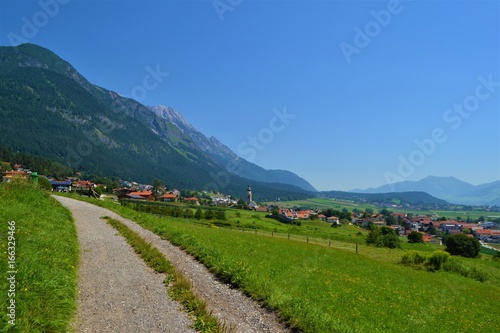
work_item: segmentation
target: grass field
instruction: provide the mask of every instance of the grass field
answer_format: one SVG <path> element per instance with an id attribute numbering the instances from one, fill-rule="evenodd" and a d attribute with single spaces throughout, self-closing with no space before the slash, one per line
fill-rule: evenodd
<path id="1" fill-rule="evenodd" d="M 300 207 L 304 209 L 313 209 L 317 207 L 319 210 L 331 208 L 337 210 L 347 209 L 351 212 L 355 208 L 363 212 L 367 208 L 377 212 L 383 208 L 368 204 L 359 204 L 351 201 L 331 198 L 309 198 L 311 199 L 292 201 L 280 201 L 279 205 L 283 207 Z M 438 217 L 445 217 L 449 219 L 455 219 L 460 216 L 464 220 L 468 218 L 475 220 L 482 216 L 486 218 L 489 216 L 493 216 L 500 217 L 500 213 L 494 213 L 486 211 L 476 210 L 471 211 L 457 210 L 421 210 L 402 208 L 389 208 L 390 211 L 410 213 L 414 215 L 428 215 Z"/>
<path id="2" fill-rule="evenodd" d="M 427 244 L 414 246 L 406 244 L 404 249 L 398 250 L 381 249 L 362 246 L 358 254 L 353 251 L 253 233 L 215 227 L 202 226 L 181 218 L 160 217 L 134 211 L 109 202 L 93 201 L 110 208 L 168 239 L 194 255 L 223 280 L 228 282 L 277 311 L 288 324 L 304 332 L 496 332 L 500 324 L 500 318 L 495 315 L 495 310 L 500 301 L 500 263 L 493 261 L 489 255 L 479 259 L 460 259 L 464 265 L 471 265 L 488 273 L 488 281 L 481 282 L 448 272 L 432 272 L 416 269 L 398 264 L 406 249 L 430 250 Z M 353 243 L 344 243 L 351 247 Z"/>
<path id="3" fill-rule="evenodd" d="M 0 231 L 1 261 L 0 298 L 2 302 L 0 313 L 0 332 L 68 332 L 76 309 L 76 289 L 78 258 L 78 244 L 75 226 L 70 213 L 46 193 L 41 192 L 29 184 L 12 183 L 8 184 L 0 184 Z M 13 293 L 9 292 L 11 288 L 8 278 L 13 267 L 8 266 L 10 247 L 15 248 L 15 288 Z M 8 309 L 11 300 L 15 300 L 15 325 L 9 324 Z M 10 220 L 14 222 L 15 230 L 8 230 Z M 14 231 L 11 235 L 8 231 Z"/>

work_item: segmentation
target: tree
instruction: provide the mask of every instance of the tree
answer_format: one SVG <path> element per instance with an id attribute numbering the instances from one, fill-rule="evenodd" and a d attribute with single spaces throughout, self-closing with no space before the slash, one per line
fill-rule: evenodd
<path id="1" fill-rule="evenodd" d="M 205 210 L 204 217 L 205 219 L 209 220 L 213 219 L 213 217 L 214 215 L 212 210 L 207 210 L 206 212 Z"/>
<path id="2" fill-rule="evenodd" d="M 340 223 L 343 224 L 347 225 L 352 222 L 351 221 L 351 220 L 345 218 L 341 218 L 343 219 L 340 219 Z"/>
<path id="3" fill-rule="evenodd" d="M 194 217 L 198 220 L 200 220 L 202 218 L 203 214 L 202 210 L 201 209 L 197 209 L 194 215 Z"/>
<path id="4" fill-rule="evenodd" d="M 397 219 L 397 224 L 403 226 L 404 226 L 405 222 L 405 220 L 400 216 L 398 216 Z"/>
<path id="5" fill-rule="evenodd" d="M 420 232 L 412 231 L 408 236 L 408 242 L 411 243 L 423 243 L 423 236 Z"/>
<path id="6" fill-rule="evenodd" d="M 188 208 L 186 208 L 183 213 L 184 218 L 189 218 L 189 219 L 193 217 L 193 215 L 194 215 L 192 210 Z"/>
<path id="7" fill-rule="evenodd" d="M 396 248 L 400 247 L 400 241 L 398 236 L 396 232 L 393 228 L 384 226 L 382 227 L 372 226 L 370 232 L 367 237 L 366 241 L 368 245 L 373 245 L 377 247 L 381 247 Z"/>
<path id="8" fill-rule="evenodd" d="M 430 225 L 429 230 L 428 228 L 428 233 L 432 235 L 436 235 L 438 230 L 437 229 L 434 225 Z"/>
<path id="9" fill-rule="evenodd" d="M 163 188 L 163 184 L 161 180 L 157 178 L 155 178 L 153 182 L 152 191 L 156 202 L 162 194 Z"/>
<path id="10" fill-rule="evenodd" d="M 389 217 L 391 213 L 388 209 L 384 208 L 385 209 L 382 209 L 379 213 L 387 217 L 388 215 Z"/>
<path id="11" fill-rule="evenodd" d="M 481 245 L 478 239 L 474 237 L 469 237 L 464 234 L 461 233 L 448 236 L 445 241 L 446 251 L 453 255 L 459 255 L 465 257 L 474 258 L 478 257 L 481 247 Z"/>
<path id="12" fill-rule="evenodd" d="M 393 215 L 389 215 L 391 216 L 388 216 L 385 220 L 388 226 L 389 225 L 393 225 L 397 224 L 397 222 L 394 216 Z"/>
<path id="13" fill-rule="evenodd" d="M 223 221 L 226 221 L 227 219 L 226 215 L 224 210 L 219 210 L 215 212 L 215 219 Z"/>

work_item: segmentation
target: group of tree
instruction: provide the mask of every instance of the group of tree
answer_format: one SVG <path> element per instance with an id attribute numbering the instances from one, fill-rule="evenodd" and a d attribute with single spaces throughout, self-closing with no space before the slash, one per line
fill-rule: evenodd
<path id="1" fill-rule="evenodd" d="M 339 219 L 346 219 L 350 221 L 352 217 L 350 212 L 346 209 L 343 209 L 342 211 L 331 209 L 333 208 L 329 208 L 325 210 L 320 211 L 322 212 L 319 212 L 327 217 L 337 216 Z"/>
<path id="2" fill-rule="evenodd" d="M 4 147 L 0 147 L 0 162 L 1 160 L 0 168 L 2 172 L 12 169 L 14 164 L 22 165 L 23 168 L 38 172 L 41 175 L 51 176 L 56 178 L 63 179 L 74 174 L 74 170 L 70 167 L 59 162 L 43 157 L 20 152 L 12 152 L 11 148 Z"/>
<path id="3" fill-rule="evenodd" d="M 446 251 L 453 255 L 457 255 L 470 258 L 474 258 L 478 257 L 481 249 L 481 245 L 478 239 L 467 235 L 462 233 L 459 233 L 446 236 L 444 240 L 444 243 L 446 247 Z"/>
<path id="4" fill-rule="evenodd" d="M 129 207 L 137 211 L 166 216 L 189 218 L 194 218 L 198 220 L 202 219 L 209 220 L 226 221 L 227 218 L 225 210 L 212 208 L 203 210 L 199 207 L 195 212 L 192 208 L 175 205 L 169 205 L 157 203 L 139 202 L 126 200 L 122 200 L 121 203 L 124 206 Z"/>
<path id="5" fill-rule="evenodd" d="M 379 227 L 372 224 L 369 227 L 370 231 L 366 239 L 366 243 L 373 246 L 380 247 L 397 248 L 401 247 L 401 242 L 398 235 L 394 229 L 390 227 L 386 226 Z"/>

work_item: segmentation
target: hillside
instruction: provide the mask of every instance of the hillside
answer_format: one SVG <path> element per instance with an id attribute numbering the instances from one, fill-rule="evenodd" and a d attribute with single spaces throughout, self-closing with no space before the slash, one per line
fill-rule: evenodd
<path id="1" fill-rule="evenodd" d="M 364 193 L 379 193 L 398 192 L 419 191 L 426 192 L 433 196 L 447 201 L 451 203 L 470 205 L 493 205 L 500 206 L 500 181 L 479 185 L 473 185 L 453 177 L 441 177 L 429 176 L 418 181 L 406 181 L 385 185 L 375 188 L 371 188 L 364 190 L 354 190 L 351 192 Z"/>
<path id="2" fill-rule="evenodd" d="M 308 182 L 304 179 L 289 171 L 283 170 L 267 170 L 259 166 L 239 157 L 229 148 L 218 140 L 213 136 L 209 138 L 197 130 L 179 113 L 172 108 L 164 106 L 155 106 L 150 109 L 158 116 L 167 120 L 175 125 L 186 135 L 205 153 L 215 160 L 229 172 L 235 175 L 257 181 L 269 183 L 281 183 L 293 185 L 312 192 L 316 192 L 316 189 Z"/>
<path id="3" fill-rule="evenodd" d="M 326 191 L 320 193 L 323 195 L 330 198 L 348 199 L 350 200 L 371 202 L 375 203 L 392 204 L 396 203 L 399 204 L 422 205 L 444 205 L 448 204 L 445 200 L 439 199 L 428 194 L 429 193 L 415 191 L 401 192 L 373 193 L 357 193 L 338 191 Z"/>
<path id="4" fill-rule="evenodd" d="M 69 64 L 47 49 L 31 44 L 25 44 L 17 47 L 0 47 L 0 143 L 15 152 L 19 151 L 49 158 L 91 175 L 123 178 L 148 183 L 157 177 L 171 187 L 218 190 L 243 197 L 249 180 L 227 173 L 221 165 L 198 147 L 194 141 L 171 122 L 158 116 L 142 104 L 90 83 Z M 288 184 L 268 184 L 251 181 L 257 200 L 278 197 L 304 197 L 309 195 L 304 190 Z"/>

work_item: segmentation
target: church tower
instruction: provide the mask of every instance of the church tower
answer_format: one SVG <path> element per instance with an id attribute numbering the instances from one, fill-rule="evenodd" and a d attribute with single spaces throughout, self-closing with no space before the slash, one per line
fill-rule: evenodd
<path id="1" fill-rule="evenodd" d="M 251 204 L 253 200 L 252 199 L 252 191 L 249 183 L 247 190 L 247 196 L 248 204 Z"/>

